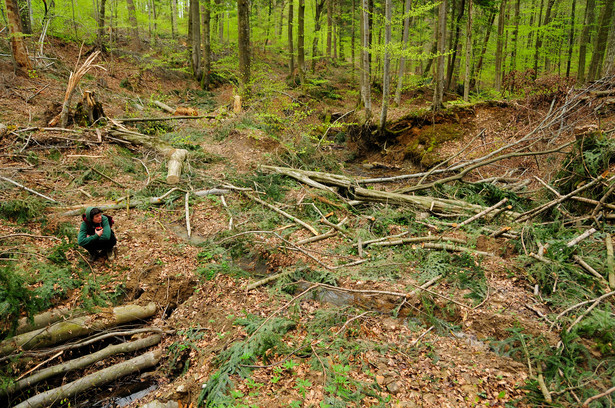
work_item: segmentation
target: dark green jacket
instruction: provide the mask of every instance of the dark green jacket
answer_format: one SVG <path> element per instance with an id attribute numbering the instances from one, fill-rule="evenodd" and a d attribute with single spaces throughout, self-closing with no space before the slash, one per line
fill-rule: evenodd
<path id="1" fill-rule="evenodd" d="M 111 229 L 108 218 L 103 214 L 101 223 L 97 224 L 93 223 L 90 213 L 94 207 L 88 207 L 85 212 L 85 219 L 81 222 L 80 230 L 78 236 L 78 244 L 82 247 L 94 241 L 101 240 L 109 240 L 111 237 Z M 95 234 L 95 227 L 100 227 L 101 225 L 103 228 L 103 232 L 100 237 Z"/>

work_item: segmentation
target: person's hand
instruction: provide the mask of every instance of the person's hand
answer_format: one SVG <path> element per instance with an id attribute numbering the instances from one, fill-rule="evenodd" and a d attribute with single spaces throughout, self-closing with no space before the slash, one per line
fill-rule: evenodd
<path id="1" fill-rule="evenodd" d="M 95 230 L 95 234 L 99 236 L 99 237 L 102 236 L 103 232 L 103 228 L 98 228 Z"/>

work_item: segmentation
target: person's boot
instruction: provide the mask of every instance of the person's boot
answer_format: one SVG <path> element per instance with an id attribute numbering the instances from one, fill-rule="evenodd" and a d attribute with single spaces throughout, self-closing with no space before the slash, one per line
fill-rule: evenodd
<path id="1" fill-rule="evenodd" d="M 97 257 L 94 253 L 89 253 L 89 255 L 87 259 L 88 262 L 92 263 L 96 261 Z"/>
<path id="2" fill-rule="evenodd" d="M 118 248 L 114 247 L 108 251 L 107 254 L 107 260 L 112 261 L 114 260 L 117 254 L 117 249 Z"/>

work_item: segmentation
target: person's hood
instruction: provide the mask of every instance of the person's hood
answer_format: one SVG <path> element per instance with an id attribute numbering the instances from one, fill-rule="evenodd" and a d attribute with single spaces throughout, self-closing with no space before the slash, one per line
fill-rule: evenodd
<path id="1" fill-rule="evenodd" d="M 92 219 L 91 214 L 90 214 L 92 209 L 97 208 L 92 206 L 93 207 L 87 207 L 85 213 L 85 218 L 89 223 L 93 222 Z"/>

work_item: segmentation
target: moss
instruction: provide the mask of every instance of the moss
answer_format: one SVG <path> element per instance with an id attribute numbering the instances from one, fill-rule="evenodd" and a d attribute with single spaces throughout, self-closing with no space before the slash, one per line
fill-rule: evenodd
<path id="1" fill-rule="evenodd" d="M 442 123 L 426 127 L 422 130 L 415 129 L 414 131 L 417 135 L 411 143 L 406 146 L 406 158 L 420 164 L 425 167 L 430 167 L 442 160 L 437 150 L 444 142 L 457 139 L 461 136 L 463 130 L 459 123 Z"/>

